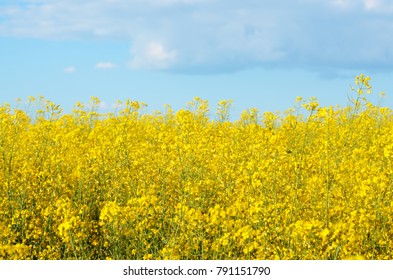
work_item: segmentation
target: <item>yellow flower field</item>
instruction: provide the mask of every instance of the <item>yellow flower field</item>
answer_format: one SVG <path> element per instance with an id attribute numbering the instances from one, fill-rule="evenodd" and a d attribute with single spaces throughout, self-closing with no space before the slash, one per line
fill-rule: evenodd
<path id="1" fill-rule="evenodd" d="M 393 110 L 370 104 L 366 97 L 371 91 L 370 78 L 359 74 L 348 108 L 321 107 L 315 99 L 304 101 L 299 97 L 294 108 L 282 113 L 260 113 L 255 107 L 245 111 L 238 121 L 229 121 L 230 100 L 218 103 L 216 119 L 210 118 L 207 101 L 196 98 L 184 109 L 175 112 L 168 106 L 165 112 L 146 113 L 144 104 L 128 100 L 120 105 L 116 113 L 98 114 L 99 100 L 93 97 L 90 105 L 77 104 L 72 114 L 62 114 L 59 106 L 44 99 L 31 97 L 24 109 L 12 108 L 6 104 L 0 106 L 0 259 L 299 259 L 393 259 Z"/>

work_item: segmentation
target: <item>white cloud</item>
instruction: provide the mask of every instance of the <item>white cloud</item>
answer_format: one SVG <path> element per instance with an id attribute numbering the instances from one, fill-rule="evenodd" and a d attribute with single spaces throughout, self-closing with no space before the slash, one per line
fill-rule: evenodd
<path id="1" fill-rule="evenodd" d="M 176 50 L 167 50 L 161 42 L 153 41 L 146 44 L 132 49 L 133 58 L 130 64 L 131 68 L 164 69 L 168 68 L 175 62 L 176 56 Z"/>
<path id="2" fill-rule="evenodd" d="M 110 62 L 100 62 L 95 65 L 96 70 L 97 69 L 103 69 L 103 70 L 116 68 L 117 66 L 117 65 Z"/>
<path id="3" fill-rule="evenodd" d="M 367 10 L 374 10 L 378 8 L 380 4 L 380 1 L 376 0 L 364 0 L 364 5 Z"/>
<path id="4" fill-rule="evenodd" d="M 391 0 L 363 0 L 365 9 L 369 11 L 371 11 L 379 13 L 389 13 L 387 14 L 393 13 L 393 4 Z"/>
<path id="5" fill-rule="evenodd" d="M 70 66 L 63 69 L 64 73 L 66 73 L 70 74 L 75 72 L 76 70 L 77 69 L 73 66 Z"/>
<path id="6" fill-rule="evenodd" d="M 332 5 L 337 7 L 341 9 L 348 9 L 354 6 L 354 1 L 350 0 L 330 0 L 330 1 Z"/>
<path id="7" fill-rule="evenodd" d="M 146 47 L 146 54 L 148 58 L 158 61 L 164 61 L 173 60 L 175 57 L 175 51 L 167 51 L 161 43 L 155 42 L 150 42 Z"/>
<path id="8" fill-rule="evenodd" d="M 391 0 L 364 0 L 364 5 L 365 9 L 371 11 L 379 13 L 392 13 L 393 11 L 393 4 Z"/>

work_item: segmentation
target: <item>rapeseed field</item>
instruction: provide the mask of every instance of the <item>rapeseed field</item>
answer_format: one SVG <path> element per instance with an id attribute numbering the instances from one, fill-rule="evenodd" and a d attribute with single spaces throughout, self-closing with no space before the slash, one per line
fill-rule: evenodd
<path id="1" fill-rule="evenodd" d="M 119 104 L 117 112 L 99 114 L 99 100 L 93 97 L 90 104 L 77 104 L 71 114 L 63 114 L 60 106 L 42 98 L 29 98 L 29 103 L 13 108 L 7 104 L 0 105 L 0 259 L 189 259 L 193 260 L 214 259 L 318 260 L 331 259 L 393 259 L 393 110 L 371 104 L 367 97 L 371 92 L 370 77 L 358 75 L 349 98 L 350 105 L 346 107 L 321 107 L 316 99 L 304 100 L 299 96 L 294 107 L 282 113 L 259 112 L 254 108 L 244 111 L 239 120 L 229 121 L 231 101 L 222 101 L 217 105 L 215 118 L 210 117 L 209 103 L 199 98 L 192 100 L 186 108 L 175 112 L 168 106 L 164 112 L 146 113 L 144 103 L 128 100 Z"/>

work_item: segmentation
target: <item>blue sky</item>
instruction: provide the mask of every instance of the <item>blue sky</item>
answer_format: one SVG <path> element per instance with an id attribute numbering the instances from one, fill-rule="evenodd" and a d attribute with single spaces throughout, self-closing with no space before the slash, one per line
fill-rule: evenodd
<path id="1" fill-rule="evenodd" d="M 164 104 L 170 104 L 176 109 L 182 108 L 196 96 L 209 100 L 213 108 L 220 99 L 234 99 L 233 115 L 237 116 L 244 108 L 255 107 L 263 111 L 282 111 L 292 106 L 297 96 L 316 96 L 322 105 L 346 105 L 350 86 L 354 84 L 354 76 L 363 73 L 371 76 L 374 92 L 386 91 L 387 96 L 381 105 L 393 107 L 393 35 L 393 2 L 388 0 L 241 0 L 50 0 L 0 0 L 0 103 L 11 102 L 16 98 L 41 95 L 61 105 L 67 113 L 77 101 L 88 102 L 90 96 L 97 96 L 102 100 L 104 109 L 110 110 L 115 101 L 129 99 L 146 102 L 151 110 L 163 110 Z"/>

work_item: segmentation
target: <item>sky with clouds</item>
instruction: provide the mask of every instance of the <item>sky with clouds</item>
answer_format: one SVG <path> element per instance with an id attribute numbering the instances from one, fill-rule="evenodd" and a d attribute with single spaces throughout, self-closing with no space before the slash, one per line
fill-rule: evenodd
<path id="1" fill-rule="evenodd" d="M 109 104 L 118 99 L 132 98 L 146 102 L 154 109 L 162 109 L 164 104 L 169 103 L 179 108 L 196 95 L 209 100 L 213 106 L 221 99 L 234 99 L 236 112 L 252 106 L 265 111 L 283 110 L 293 105 L 296 96 L 315 96 L 325 105 L 345 104 L 349 87 L 353 82 L 354 76 L 361 73 L 372 76 L 375 90 L 386 91 L 388 96 L 384 102 L 388 107 L 393 105 L 389 94 L 393 87 L 393 36 L 393 2 L 389 0 L 246 0 L 83 0 L 0 0 L 0 74 L 3 78 L 0 82 L 0 101 L 9 101 L 13 98 L 41 94 L 65 107 L 70 107 L 78 101 L 87 101 L 92 94 Z"/>

